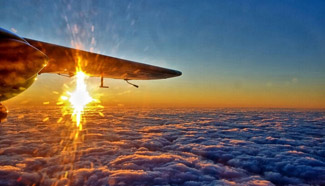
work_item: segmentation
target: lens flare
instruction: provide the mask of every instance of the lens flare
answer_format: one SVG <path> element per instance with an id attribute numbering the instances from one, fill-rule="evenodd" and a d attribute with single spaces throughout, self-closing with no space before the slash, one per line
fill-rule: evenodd
<path id="1" fill-rule="evenodd" d="M 104 118 L 104 114 L 100 111 L 104 108 L 101 104 L 100 98 L 102 95 L 94 92 L 94 91 L 89 92 L 86 81 L 89 77 L 82 69 L 83 64 L 87 62 L 82 60 L 82 58 L 78 56 L 78 59 L 76 63 L 76 70 L 73 77 L 73 81 L 63 86 L 65 90 L 60 97 L 56 105 L 62 105 L 62 117 L 57 120 L 57 123 L 61 123 L 62 121 L 65 123 L 71 123 L 65 120 L 66 116 L 70 115 L 73 122 L 79 130 L 75 131 L 77 133 L 83 129 L 83 125 L 85 122 L 85 110 L 89 111 L 93 114 L 96 110 L 100 116 Z M 58 92 L 54 92 L 54 94 L 58 94 Z"/>
<path id="2" fill-rule="evenodd" d="M 76 69 L 76 73 L 74 77 L 75 87 L 73 91 L 66 91 L 63 96 L 61 94 L 60 100 L 57 104 L 61 105 L 61 103 L 65 105 L 63 109 L 63 115 L 71 114 L 72 121 L 74 122 L 79 129 L 80 130 L 82 130 L 82 126 L 84 111 L 87 105 L 92 102 L 100 102 L 96 99 L 92 98 L 90 94 L 87 89 L 87 85 L 85 81 L 88 77 L 81 69 L 82 68 L 78 67 Z"/>
<path id="3" fill-rule="evenodd" d="M 68 94 L 70 97 L 69 96 L 69 101 L 73 109 L 73 112 L 71 116 L 74 122 L 76 122 L 77 128 L 78 126 L 80 130 L 82 129 L 82 125 L 80 124 L 82 119 L 82 115 L 84 111 L 85 106 L 91 102 L 95 100 L 92 98 L 87 90 L 87 86 L 85 82 L 85 80 L 88 76 L 83 72 L 79 69 L 76 74 L 75 76 L 76 82 L 76 87 L 74 91 L 70 93 L 69 91 Z"/>

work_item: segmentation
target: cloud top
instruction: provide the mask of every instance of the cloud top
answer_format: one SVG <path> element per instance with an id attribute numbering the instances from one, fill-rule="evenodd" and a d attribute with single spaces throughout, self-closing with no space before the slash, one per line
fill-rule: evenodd
<path id="1" fill-rule="evenodd" d="M 35 112 L 31 113 L 24 108 L 16 108 L 11 110 L 7 123 L 1 124 L 0 133 L 0 185 L 30 185 L 34 184 L 47 185 L 59 184 L 80 185 L 186 185 L 194 186 L 203 185 L 290 185 L 308 184 L 321 185 L 325 184 L 325 116 L 324 111 L 276 110 L 210 109 L 203 110 L 189 109 L 170 110 L 166 109 L 153 109 L 141 110 L 124 108 L 116 109 L 107 108 L 103 111 L 106 117 L 97 117 L 96 113 L 90 112 L 87 116 L 87 123 L 80 135 L 83 140 L 74 149 L 69 136 L 73 130 L 67 125 L 56 122 L 60 115 L 56 107 L 43 107 L 39 109 L 32 108 Z M 42 118 L 50 117 L 48 121 L 43 122 Z"/>

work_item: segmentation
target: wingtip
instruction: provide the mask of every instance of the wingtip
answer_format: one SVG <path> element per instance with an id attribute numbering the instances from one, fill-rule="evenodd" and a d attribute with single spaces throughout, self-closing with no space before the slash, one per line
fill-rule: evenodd
<path id="1" fill-rule="evenodd" d="M 176 74 L 176 76 L 181 76 L 182 74 L 182 72 L 175 70 Z"/>

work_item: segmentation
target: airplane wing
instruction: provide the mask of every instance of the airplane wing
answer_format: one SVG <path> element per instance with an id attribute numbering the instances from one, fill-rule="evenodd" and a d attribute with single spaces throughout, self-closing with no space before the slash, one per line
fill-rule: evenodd
<path id="1" fill-rule="evenodd" d="M 118 79 L 133 80 L 143 80 L 162 79 L 180 76 L 182 73 L 179 71 L 140 63 L 122 59 L 112 57 L 80 50 L 57 45 L 25 38 L 24 38 L 27 42 L 47 55 L 49 59 L 48 65 L 44 68 L 42 70 L 40 73 L 52 73 L 72 75 L 75 74 L 76 66 L 79 60 L 82 70 L 90 76 L 97 77 L 101 77 Z"/>

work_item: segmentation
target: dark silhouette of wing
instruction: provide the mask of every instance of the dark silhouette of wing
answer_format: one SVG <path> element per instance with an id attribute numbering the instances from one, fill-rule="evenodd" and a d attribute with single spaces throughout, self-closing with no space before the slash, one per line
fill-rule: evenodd
<path id="1" fill-rule="evenodd" d="M 24 38 L 27 42 L 47 55 L 49 60 L 48 65 L 39 73 L 52 73 L 72 75 L 75 73 L 78 63 L 84 72 L 86 72 L 89 76 L 111 78 L 117 79 L 136 80 L 141 80 L 162 79 L 174 77 L 179 76 L 182 74 L 180 71 L 149 65 L 131 61 L 98 54 L 80 50 L 57 45 L 25 38 Z"/>

